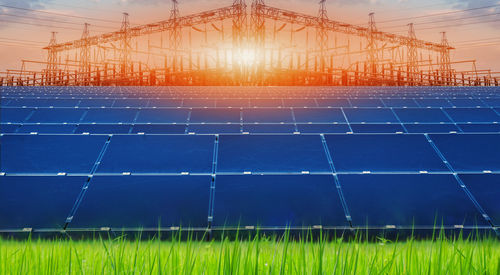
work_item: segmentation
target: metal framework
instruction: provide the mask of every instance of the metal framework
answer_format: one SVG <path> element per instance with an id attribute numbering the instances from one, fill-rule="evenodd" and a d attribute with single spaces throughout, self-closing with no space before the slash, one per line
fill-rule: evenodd
<path id="1" fill-rule="evenodd" d="M 80 39 L 58 44 L 54 32 L 48 46 L 44 48 L 48 53 L 46 62 L 23 60 L 22 70 L 9 70 L 0 73 L 0 85 L 213 85 L 463 85 L 498 85 L 497 72 L 476 69 L 475 60 L 461 61 L 452 61 L 449 54 L 453 49 L 443 32 L 440 43 L 425 41 L 417 38 L 413 24 L 409 24 L 408 36 L 381 31 L 376 25 L 374 13 L 370 13 L 367 27 L 359 26 L 330 19 L 327 12 L 326 0 L 320 0 L 318 14 L 310 15 L 269 6 L 262 0 L 252 0 L 249 12 L 245 0 L 233 0 L 232 5 L 181 17 L 178 0 L 172 0 L 169 18 L 159 22 L 131 27 L 128 13 L 123 14 L 122 24 L 117 31 L 91 36 L 88 23 L 84 25 L 84 30 Z M 460 71 L 452 67 L 472 63 L 472 69 Z M 45 66 L 40 70 L 26 70 L 26 64 Z M 423 53 L 428 53 L 429 59 L 423 59 Z M 147 46 L 138 47 L 143 42 L 147 40 Z M 225 28 L 231 28 L 227 34 Z M 65 55 L 67 60 L 60 60 Z"/>

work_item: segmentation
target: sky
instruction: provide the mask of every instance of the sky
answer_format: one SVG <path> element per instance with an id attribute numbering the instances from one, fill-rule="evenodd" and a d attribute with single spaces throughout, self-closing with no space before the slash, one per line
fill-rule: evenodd
<path id="1" fill-rule="evenodd" d="M 490 69 L 500 72 L 500 0 L 326 0 L 329 19 L 367 26 L 368 14 L 374 11 L 378 30 L 400 34 L 407 34 L 407 23 L 414 23 L 416 34 L 418 38 L 435 42 L 441 41 L 440 32 L 446 31 L 449 43 L 457 49 L 452 52 L 452 60 L 477 60 L 478 69 Z M 58 43 L 81 38 L 84 22 L 90 23 L 90 34 L 98 34 L 119 29 L 123 12 L 129 12 L 131 25 L 145 24 L 168 19 L 171 2 L 167 0 L 75 0 L 71 1 L 55 0 L 0 0 L 0 72 L 9 69 L 20 69 L 22 59 L 39 60 L 44 61 L 47 55 L 41 48 L 49 43 L 51 31 L 56 31 Z M 181 16 L 205 10 L 231 5 L 232 0 L 178 0 Z M 273 6 L 315 15 L 318 9 L 318 0 L 266 0 L 266 4 Z"/>

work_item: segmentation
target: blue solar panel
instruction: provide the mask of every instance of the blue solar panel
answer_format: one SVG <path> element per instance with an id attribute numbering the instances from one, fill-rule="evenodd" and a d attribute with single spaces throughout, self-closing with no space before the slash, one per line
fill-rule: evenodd
<path id="1" fill-rule="evenodd" d="M 233 176 L 217 176 L 215 196 L 214 223 L 215 227 L 239 226 L 251 226 L 274 227 L 323 225 L 324 226 L 347 226 L 347 222 L 332 175 L 323 175 L 249 175 Z"/>
<path id="2" fill-rule="evenodd" d="M 366 171 L 377 172 L 396 172 L 443 171 L 449 171 L 423 135 L 366 135 L 329 135 L 325 136 L 332 157 L 337 171 L 340 172 L 362 172 Z"/>
<path id="3" fill-rule="evenodd" d="M 313 99 L 284 99 L 284 106 L 287 107 L 317 107 L 316 101 Z"/>
<path id="4" fill-rule="evenodd" d="M 114 102 L 113 107 L 146 107 L 148 104 L 149 100 L 147 99 L 116 99 Z"/>
<path id="5" fill-rule="evenodd" d="M 137 124 L 133 126 L 132 131 L 131 133 L 136 134 L 140 133 L 151 134 L 183 134 L 186 132 L 186 128 L 187 126 L 183 124 L 172 124 L 168 125 L 162 124 Z"/>
<path id="6" fill-rule="evenodd" d="M 284 107 L 282 99 L 250 99 L 250 107 Z"/>
<path id="7" fill-rule="evenodd" d="M 418 106 L 414 99 L 388 99 L 384 98 L 383 101 L 385 106 L 388 107 L 418 107 Z"/>
<path id="8" fill-rule="evenodd" d="M 354 133 L 401 133 L 406 132 L 400 124 L 352 124 L 350 125 Z"/>
<path id="9" fill-rule="evenodd" d="M 0 137 L 2 146 L 0 164 L 0 171 L 8 173 L 90 173 L 91 169 L 98 157 L 107 138 L 106 136 L 60 135 L 4 135 Z"/>
<path id="10" fill-rule="evenodd" d="M 318 106 L 321 107 L 351 107 L 351 105 L 348 99 L 338 98 L 340 99 L 334 99 L 328 98 L 330 99 L 317 99 Z"/>
<path id="11" fill-rule="evenodd" d="M 193 99 L 185 99 L 184 98 L 182 107 L 215 107 L 215 101 L 214 99 L 202 98 L 197 98 Z"/>
<path id="12" fill-rule="evenodd" d="M 500 174 L 461 174 L 460 177 L 475 198 L 490 218 L 495 226 L 500 226 L 500 205 L 499 201 L 500 195 Z"/>
<path id="13" fill-rule="evenodd" d="M 276 136 L 264 135 L 238 135 L 232 136 L 221 135 L 218 154 L 218 165 L 217 170 L 220 172 L 250 172 L 254 173 L 269 172 L 279 173 L 308 171 L 313 172 L 327 172 L 331 171 L 319 136 L 291 135 Z"/>
<path id="14" fill-rule="evenodd" d="M 190 123 L 240 123 L 240 109 L 232 109 L 218 108 L 216 109 L 193 109 L 191 112 Z"/>
<path id="15" fill-rule="evenodd" d="M 182 106 L 183 99 L 150 99 L 148 107 L 178 107 Z"/>
<path id="16" fill-rule="evenodd" d="M 0 124 L 0 133 L 12 133 L 16 132 L 20 125 L 18 124 Z"/>
<path id="17" fill-rule="evenodd" d="M 500 171 L 500 134 L 475 134 L 447 135 L 433 134 L 430 137 L 447 160 L 456 171 L 465 172 L 482 172 L 486 170 L 495 171 Z"/>
<path id="18" fill-rule="evenodd" d="M 9 133 L 0 136 L 0 182 L 10 184 L 0 186 L 0 209 L 12 209 L 0 223 L 0 230 L 25 227 L 61 229 L 78 197 L 78 193 L 88 180 L 90 185 L 68 228 L 96 229 L 103 227 L 140 229 L 175 226 L 203 228 L 244 225 L 275 227 L 294 226 L 350 226 L 338 191 L 344 190 L 345 202 L 355 226 L 383 227 L 387 225 L 428 227 L 446 225 L 488 226 L 480 214 L 488 214 L 497 226 L 500 218 L 496 201 L 500 168 L 500 112 L 498 88 L 425 87 L 119 87 L 7 87 L 2 90 L 0 113 L 0 133 Z M 46 185 L 57 197 L 64 193 L 69 197 L 54 199 L 54 205 L 47 202 L 52 200 L 41 185 Z M 27 189 L 26 196 L 2 197 L 9 189 L 20 193 Z M 13 216 L 18 209 L 26 221 Z M 485 213 L 472 204 L 474 197 Z M 468 188 L 460 188 L 460 178 Z M 474 196 L 467 197 L 468 189 Z"/>
<path id="19" fill-rule="evenodd" d="M 339 178 L 345 199 L 355 226 L 377 226 L 382 227 L 388 225 L 414 227 L 433 227 L 463 225 L 471 226 L 487 224 L 466 194 L 459 185 L 452 175 L 410 175 L 394 174 L 392 175 L 340 175 Z"/>
<path id="20" fill-rule="evenodd" d="M 117 229 L 126 228 L 143 228 L 156 229 L 160 226 L 165 227 L 175 226 L 190 227 L 207 227 L 207 218 L 211 177 L 207 176 L 94 176 L 91 181 L 88 189 L 68 228 L 95 228 L 108 227 Z"/>
<path id="21" fill-rule="evenodd" d="M 415 99 L 419 106 L 422 107 L 450 107 L 452 106 L 450 102 L 446 99 L 432 98 L 422 98 L 420 99 Z"/>
<path id="22" fill-rule="evenodd" d="M 463 132 L 468 133 L 491 133 L 500 132 L 500 124 L 458 124 L 458 125 Z"/>
<path id="23" fill-rule="evenodd" d="M 95 134 L 128 134 L 130 130 L 131 126 L 131 125 L 126 124 L 122 125 L 118 124 L 81 124 L 76 127 L 75 132 L 75 133 L 80 134 L 84 133 Z"/>
<path id="24" fill-rule="evenodd" d="M 187 123 L 189 115 L 189 110 L 185 109 L 144 109 L 140 111 L 136 121 L 138 123 Z"/>
<path id="25" fill-rule="evenodd" d="M 459 98 L 455 99 L 451 98 L 449 100 L 452 105 L 452 106 L 459 107 L 486 107 L 484 103 L 480 100 L 479 99 L 467 98 Z"/>
<path id="26" fill-rule="evenodd" d="M 18 130 L 17 128 L 17 133 L 34 133 L 32 132 L 47 134 L 71 134 L 75 131 L 76 125 L 70 124 L 58 124 L 54 125 L 48 124 L 24 124 L 26 125 L 22 125 Z"/>
<path id="27" fill-rule="evenodd" d="M 295 125 L 291 124 L 244 124 L 242 130 L 243 132 L 254 133 L 275 133 L 273 134 L 280 133 L 286 133 L 291 134 L 295 132 L 296 132 Z"/>
<path id="28" fill-rule="evenodd" d="M 374 108 L 353 109 L 349 108 L 345 108 L 344 111 L 346 115 L 349 122 L 354 123 L 370 122 L 373 123 L 388 123 L 386 122 L 394 123 L 399 122 L 390 109 Z"/>
<path id="29" fill-rule="evenodd" d="M 215 136 L 159 135 L 119 135 L 113 137 L 98 169 L 97 172 L 102 173 L 121 173 L 125 172 L 140 173 L 180 173 L 184 172 L 199 173 L 210 173 L 212 169 L 214 142 Z"/>
<path id="30" fill-rule="evenodd" d="M 434 108 L 430 109 L 414 108 L 409 108 L 405 109 L 394 109 L 395 113 L 399 118 L 401 122 L 406 123 L 416 123 L 414 122 L 423 123 L 451 123 L 450 119 L 446 115 L 441 109 Z"/>
<path id="31" fill-rule="evenodd" d="M 404 124 L 406 129 L 409 133 L 445 133 L 456 132 L 460 132 L 460 129 L 458 128 L 453 124 Z"/>
<path id="32" fill-rule="evenodd" d="M 257 109 L 243 109 L 243 121 L 246 123 L 262 122 L 267 123 L 294 122 L 293 121 L 292 113 L 290 109 L 280 109 L 262 108 Z"/>
<path id="33" fill-rule="evenodd" d="M 133 123 L 138 111 L 137 109 L 89 109 L 85 116 L 83 117 L 82 122 L 87 123 L 129 123 Z"/>
<path id="34" fill-rule="evenodd" d="M 449 114 L 453 121 L 458 123 L 479 122 L 500 122 L 500 116 L 495 113 L 492 109 L 488 108 L 445 108 L 445 112 Z"/>
<path id="35" fill-rule="evenodd" d="M 5 229 L 15 229 L 19 230 L 24 228 L 45 229 L 43 228 L 62 229 L 65 223 L 67 216 L 70 212 L 82 187 L 87 179 L 86 177 L 44 176 L 9 176 L 2 177 L 0 187 L 0 228 Z"/>
<path id="36" fill-rule="evenodd" d="M 114 101 L 114 99 L 82 99 L 79 104 L 78 106 L 81 107 L 110 107 L 113 105 Z"/>
<path id="37" fill-rule="evenodd" d="M 347 124 L 297 124 L 298 131 L 301 133 L 317 133 L 321 134 L 334 133 L 344 133 L 351 132 L 351 130 Z"/>
<path id="38" fill-rule="evenodd" d="M 493 107 L 500 107 L 500 98 L 485 98 L 481 100 L 486 103 L 488 106 Z"/>
<path id="39" fill-rule="evenodd" d="M 0 108 L 0 118 L 1 122 L 8 122 L 15 123 L 24 122 L 35 109 L 29 108 Z"/>
<path id="40" fill-rule="evenodd" d="M 239 107 L 237 108 L 244 107 L 250 107 L 249 99 L 218 99 L 216 102 L 216 107 Z"/>
<path id="41" fill-rule="evenodd" d="M 294 112 L 295 120 L 298 123 L 307 123 L 311 122 L 316 123 L 331 123 L 335 122 L 340 123 L 346 123 L 344 115 L 341 109 L 335 108 L 306 108 L 308 109 L 302 108 L 296 108 L 292 111 Z"/>
<path id="42" fill-rule="evenodd" d="M 71 108 L 60 108 L 56 109 L 48 108 L 50 109 L 45 108 L 41 109 L 37 109 L 33 114 L 27 121 L 28 122 L 37 123 L 35 122 L 52 123 L 76 123 L 80 121 L 86 110 Z"/>
<path id="43" fill-rule="evenodd" d="M 350 104 L 351 102 L 352 107 L 384 107 L 384 103 L 379 99 L 350 99 Z"/>

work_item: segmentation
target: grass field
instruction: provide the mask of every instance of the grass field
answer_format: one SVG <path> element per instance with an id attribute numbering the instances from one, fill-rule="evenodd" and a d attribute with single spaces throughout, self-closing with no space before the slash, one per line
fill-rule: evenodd
<path id="1" fill-rule="evenodd" d="M 92 240 L 73 241 L 68 239 L 60 240 L 0 240 L 0 274 L 484 274 L 500 274 L 500 242 L 494 238 L 484 238 L 478 239 L 437 237 L 432 240 L 418 241 L 411 238 L 404 241 L 391 241 L 380 238 L 367 242 L 355 237 L 351 240 L 338 239 L 326 241 L 326 237 L 311 241 L 307 238 L 296 238 L 292 239 L 286 234 L 280 237 L 256 237 L 242 241 L 223 239 L 209 241 L 200 241 L 189 238 L 174 237 L 169 240 L 158 241 L 154 238 L 145 241 L 127 240 L 122 237 L 111 239 L 96 238 Z"/>

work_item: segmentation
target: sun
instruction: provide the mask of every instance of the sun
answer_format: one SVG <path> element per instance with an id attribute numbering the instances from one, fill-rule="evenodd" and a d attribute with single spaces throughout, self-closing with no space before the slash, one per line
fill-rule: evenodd
<path id="1" fill-rule="evenodd" d="M 239 63 L 244 66 L 251 66 L 255 64 L 256 62 L 256 55 L 255 50 L 247 49 L 242 49 L 242 50 L 238 52 L 238 57 L 237 55 L 238 63 Z"/>

